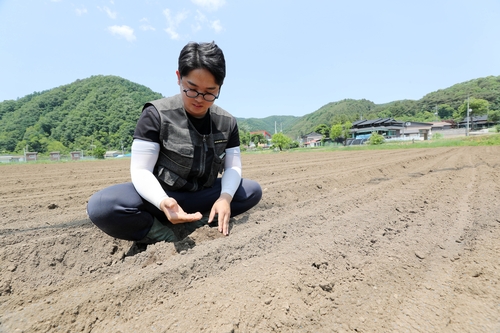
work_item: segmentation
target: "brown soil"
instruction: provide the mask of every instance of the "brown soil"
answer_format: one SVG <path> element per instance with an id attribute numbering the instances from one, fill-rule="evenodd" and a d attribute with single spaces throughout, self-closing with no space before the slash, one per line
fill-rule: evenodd
<path id="1" fill-rule="evenodd" d="M 264 189 L 263 201 L 248 213 L 233 219 L 231 236 L 221 237 L 216 228 L 203 227 L 178 244 L 158 243 L 140 252 L 129 242 L 110 238 L 92 225 L 85 213 L 87 199 L 98 189 L 129 180 L 129 160 L 38 164 L 1 165 L 0 212 L 0 332 L 402 332 L 500 332 L 500 147 L 458 147 L 451 148 L 257 154 L 244 155 L 244 176 L 259 181 Z"/>

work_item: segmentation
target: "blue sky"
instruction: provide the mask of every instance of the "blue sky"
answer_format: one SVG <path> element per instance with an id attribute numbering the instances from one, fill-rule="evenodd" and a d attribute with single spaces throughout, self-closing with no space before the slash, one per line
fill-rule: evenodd
<path id="1" fill-rule="evenodd" d="M 0 1 L 0 101 L 22 97 L 35 91 L 43 91 L 95 75 L 115 75 L 146 86 L 168 97 L 179 92 L 175 74 L 179 51 L 189 41 L 214 41 L 224 50 L 227 66 L 227 75 L 218 104 L 237 117 L 262 118 L 273 115 L 302 116 L 315 111 L 325 104 L 348 98 L 370 100 L 378 104 L 404 99 L 419 99 L 427 93 L 480 77 L 500 75 L 500 0 L 422 0 L 418 1 L 368 0 L 337 1 L 331 0 L 288 1 L 258 0 L 179 0 L 163 1 L 133 0 L 51 0 L 21 1 Z"/>

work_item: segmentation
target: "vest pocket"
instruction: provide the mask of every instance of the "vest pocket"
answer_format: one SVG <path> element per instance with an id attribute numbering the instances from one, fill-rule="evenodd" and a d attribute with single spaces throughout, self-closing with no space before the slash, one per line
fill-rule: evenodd
<path id="1" fill-rule="evenodd" d="M 218 171 L 221 175 L 224 169 L 225 157 L 225 150 L 222 154 L 218 155 L 214 155 L 214 161 L 213 159 L 214 164 L 213 165 L 214 169 Z"/>
<path id="2" fill-rule="evenodd" d="M 205 184 L 204 183 L 204 187 L 212 187 L 215 181 L 219 174 L 222 174 L 224 166 L 225 157 L 225 153 L 223 156 L 222 154 L 222 159 L 220 156 L 214 155 L 213 160 L 213 164 L 212 162 L 210 174 Z"/>
<path id="3" fill-rule="evenodd" d="M 158 179 L 166 185 L 167 185 L 167 189 L 173 191 L 173 190 L 177 190 L 181 188 L 186 184 L 186 180 L 180 178 L 180 176 L 169 170 L 163 167 L 158 168 L 158 173 L 157 175 Z"/>

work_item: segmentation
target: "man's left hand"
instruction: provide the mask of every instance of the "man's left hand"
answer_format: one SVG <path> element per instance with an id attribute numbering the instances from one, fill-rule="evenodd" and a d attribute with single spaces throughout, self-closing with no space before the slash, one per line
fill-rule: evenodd
<path id="1" fill-rule="evenodd" d="M 212 222 L 216 214 L 218 215 L 218 230 L 225 235 L 229 235 L 229 223 L 231 214 L 231 210 L 230 205 L 232 198 L 228 193 L 222 193 L 217 201 L 213 205 L 209 216 L 208 223 Z"/>

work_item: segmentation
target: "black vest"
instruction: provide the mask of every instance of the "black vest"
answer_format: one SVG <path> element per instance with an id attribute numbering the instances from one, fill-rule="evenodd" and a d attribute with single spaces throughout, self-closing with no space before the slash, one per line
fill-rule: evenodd
<path id="1" fill-rule="evenodd" d="M 152 104 L 159 112 L 161 124 L 160 135 L 160 153 L 155 167 L 154 174 L 166 190 L 174 191 L 176 190 L 195 191 L 212 186 L 219 173 L 223 172 L 225 156 L 225 151 L 231 131 L 232 116 L 224 110 L 215 105 L 209 108 L 210 134 L 200 134 L 195 128 L 187 116 L 183 106 L 181 95 L 171 97 L 153 101 L 146 104 L 144 108 Z"/>

